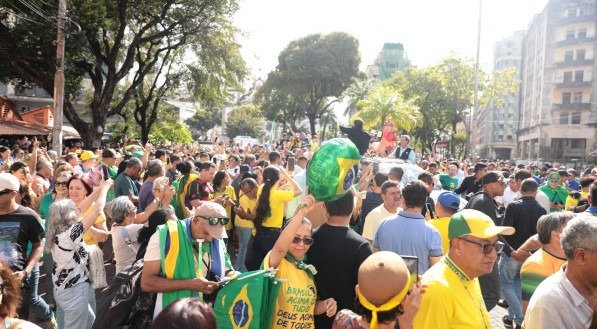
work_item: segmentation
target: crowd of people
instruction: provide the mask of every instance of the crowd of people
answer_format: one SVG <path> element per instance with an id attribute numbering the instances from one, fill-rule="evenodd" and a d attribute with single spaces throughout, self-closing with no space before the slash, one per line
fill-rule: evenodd
<path id="1" fill-rule="evenodd" d="M 307 186 L 308 163 L 321 145 L 314 135 L 288 133 L 271 145 L 247 145 L 217 142 L 207 147 L 171 143 L 89 148 L 76 144 L 60 156 L 43 148 L 38 140 L 21 138 L 11 148 L 0 145 L 0 317 L 0 328 L 36 328 L 28 319 L 47 328 L 110 328 L 126 325 L 151 328 L 216 328 L 218 321 L 212 310 L 225 284 L 246 272 L 272 268 L 281 285 L 271 313 L 271 328 L 491 328 L 489 312 L 498 304 L 508 309 L 502 321 L 509 328 L 597 328 L 597 218 L 597 168 L 565 168 L 560 164 L 523 165 L 508 161 L 437 159 L 417 156 L 407 135 L 397 136 L 393 125 L 385 124 L 381 143 L 373 143 L 358 120 L 353 127 L 341 128 L 363 156 L 350 191 L 327 202 L 315 200 Z M 114 262 L 116 274 L 139 271 L 138 289 L 130 292 L 139 301 L 125 314 L 112 314 L 115 310 L 97 305 L 98 295 L 108 299 L 112 281 L 105 268 Z M 405 167 L 397 166 L 383 173 L 376 164 L 376 157 L 396 158 L 419 168 L 417 179 L 406 181 Z M 139 313 L 141 308 L 149 321 L 112 323 Z M 40 266 L 46 275 L 46 295 L 39 297 Z"/>

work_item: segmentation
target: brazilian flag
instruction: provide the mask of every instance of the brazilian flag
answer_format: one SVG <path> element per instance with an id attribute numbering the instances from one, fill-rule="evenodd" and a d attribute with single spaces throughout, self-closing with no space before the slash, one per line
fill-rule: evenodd
<path id="1" fill-rule="evenodd" d="M 218 329 L 251 329 L 270 328 L 273 314 L 278 293 L 281 285 L 277 278 L 274 278 L 274 269 L 268 269 L 242 273 L 222 287 L 219 291 L 214 305 L 214 309 Z"/>

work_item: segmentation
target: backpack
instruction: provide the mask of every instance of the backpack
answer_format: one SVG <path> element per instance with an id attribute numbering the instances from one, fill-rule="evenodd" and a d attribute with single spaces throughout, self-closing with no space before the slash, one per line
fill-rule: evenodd
<path id="1" fill-rule="evenodd" d="M 96 318 L 91 329 L 146 329 L 150 327 L 152 322 L 155 303 L 157 294 L 145 292 L 141 291 L 141 276 L 143 268 L 143 259 L 138 259 L 132 265 L 127 267 L 121 272 L 117 274 L 108 287 L 102 290 L 101 297 L 97 305 Z"/>

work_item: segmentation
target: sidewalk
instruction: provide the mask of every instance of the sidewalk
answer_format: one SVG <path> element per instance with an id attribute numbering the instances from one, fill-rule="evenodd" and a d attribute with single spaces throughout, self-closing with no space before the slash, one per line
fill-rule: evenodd
<path id="1" fill-rule="evenodd" d="M 503 329 L 505 328 L 503 324 L 502 319 L 503 315 L 506 315 L 507 313 L 506 309 L 505 309 L 500 306 L 496 306 L 490 313 L 491 327 L 493 329 Z"/>

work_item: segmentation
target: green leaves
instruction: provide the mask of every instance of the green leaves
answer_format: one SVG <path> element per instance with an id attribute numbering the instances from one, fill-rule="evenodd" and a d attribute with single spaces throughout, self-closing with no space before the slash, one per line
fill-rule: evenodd
<path id="1" fill-rule="evenodd" d="M 226 135 L 231 139 L 239 135 L 245 135 L 259 140 L 263 134 L 264 121 L 260 110 L 252 104 L 238 106 L 233 110 L 228 118 L 226 125 Z"/>
<path id="2" fill-rule="evenodd" d="M 358 51 L 358 40 L 347 33 L 336 32 L 325 35 L 321 34 L 313 34 L 291 42 L 278 56 L 278 65 L 275 71 L 270 73 L 259 98 L 260 106 L 269 118 L 277 118 L 276 112 L 285 112 L 294 120 L 299 120 L 305 117 L 309 119 L 311 133 L 315 135 L 315 125 L 332 103 L 328 98 L 338 98 L 351 82 L 352 78 L 358 74 L 358 66 L 360 62 L 360 55 Z"/>

